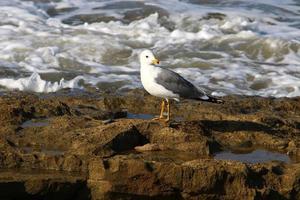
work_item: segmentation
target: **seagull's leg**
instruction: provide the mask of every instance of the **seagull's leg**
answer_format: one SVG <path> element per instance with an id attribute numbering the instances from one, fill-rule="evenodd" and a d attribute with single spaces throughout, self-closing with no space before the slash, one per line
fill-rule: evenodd
<path id="1" fill-rule="evenodd" d="M 165 103 L 164 99 L 162 99 L 161 108 L 161 110 L 159 118 L 162 119 L 163 117 L 163 115 L 165 107 Z"/>
<path id="2" fill-rule="evenodd" d="M 162 99 L 161 106 L 160 116 L 152 119 L 153 120 L 158 120 L 163 119 L 163 115 L 165 106 L 165 102 L 164 99 Z"/>
<path id="3" fill-rule="evenodd" d="M 166 99 L 167 105 L 167 117 L 165 121 L 165 122 L 169 122 L 170 120 L 170 104 L 169 99 Z"/>

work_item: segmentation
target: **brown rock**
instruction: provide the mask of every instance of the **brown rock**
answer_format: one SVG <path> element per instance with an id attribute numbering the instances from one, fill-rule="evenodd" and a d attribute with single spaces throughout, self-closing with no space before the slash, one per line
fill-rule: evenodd
<path id="1" fill-rule="evenodd" d="M 172 102 L 172 115 L 183 119 L 176 122 L 172 121 L 168 124 L 144 119 L 126 119 L 126 112 L 156 114 L 159 108 L 159 100 L 140 90 L 133 90 L 124 96 L 85 94 L 73 96 L 55 94 L 41 95 L 20 92 L 9 93 L 0 97 L 0 165 L 0 199 L 30 199 L 34 197 L 41 199 L 51 196 L 56 199 L 175 199 L 242 199 L 300 199 L 300 192 L 299 149 L 300 99 L 275 99 L 256 97 L 229 96 L 224 98 L 226 102 L 223 106 L 201 102 L 189 101 L 178 103 Z M 222 150 L 253 149 L 257 147 L 290 154 L 291 163 L 271 162 L 252 164 L 235 161 L 222 161 L 213 159 L 214 154 Z M 110 120 L 106 125 L 103 120 Z"/>

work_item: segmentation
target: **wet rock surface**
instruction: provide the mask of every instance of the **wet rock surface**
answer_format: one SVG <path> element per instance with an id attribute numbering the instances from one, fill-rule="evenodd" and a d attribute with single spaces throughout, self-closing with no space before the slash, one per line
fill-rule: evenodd
<path id="1" fill-rule="evenodd" d="M 185 101 L 178 103 L 172 102 L 172 112 L 174 120 L 169 123 L 149 120 L 150 116 L 158 114 L 160 100 L 140 90 L 133 90 L 123 95 L 87 93 L 70 94 L 66 91 L 50 94 L 40 95 L 22 92 L 13 92 L 5 93 L 0 96 L 0 189 L 0 199 L 43 199 L 183 199 L 238 199 L 242 196 L 246 199 L 300 199 L 300 165 L 297 160 L 300 155 L 299 125 L 300 121 L 300 98 L 287 99 L 276 99 L 256 97 L 229 96 L 223 98 L 226 102 L 223 106 L 203 102 Z M 221 152 L 242 152 L 250 149 L 263 149 L 289 156 L 290 162 L 268 160 L 256 163 L 214 159 L 215 155 Z"/>

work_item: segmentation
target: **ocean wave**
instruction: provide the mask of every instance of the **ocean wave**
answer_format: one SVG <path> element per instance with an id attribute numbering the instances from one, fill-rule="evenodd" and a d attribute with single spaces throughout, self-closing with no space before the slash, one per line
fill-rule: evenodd
<path id="1" fill-rule="evenodd" d="M 167 1 L 162 0 L 125 3 L 121 1 L 85 1 L 81 0 L 73 1 L 66 0 L 49 2 L 37 1 L 33 2 L 14 0 L 8 2 L 0 2 L 0 69 L 13 69 L 16 76 L 8 77 L 4 75 L 0 78 L 3 86 L 11 89 L 14 81 L 18 83 L 16 89 L 43 92 L 51 92 L 64 87 L 78 87 L 77 81 L 70 82 L 66 81 L 52 83 L 47 77 L 47 73 L 80 74 L 83 81 L 91 86 L 98 87 L 100 83 L 117 83 L 118 87 L 141 87 L 139 80 L 139 65 L 137 56 L 142 49 L 149 48 L 155 52 L 165 66 L 169 67 L 180 73 L 196 85 L 210 90 L 219 95 L 237 94 L 283 97 L 299 96 L 300 68 L 300 35 L 299 28 L 295 25 L 300 18 L 296 5 L 292 6 L 292 1 L 277 3 L 271 0 L 264 3 L 243 1 L 238 5 L 233 5 L 228 3 L 216 2 L 212 4 L 198 4 L 194 2 L 173 0 Z M 39 79 L 39 74 L 44 74 L 45 80 Z M 29 74 L 33 73 L 33 77 L 21 78 Z M 46 86 L 33 86 L 34 79 L 36 84 Z"/>
<path id="2" fill-rule="evenodd" d="M 61 89 L 68 88 L 81 88 L 78 84 L 82 77 L 80 77 L 80 76 L 68 81 L 66 81 L 62 79 L 58 82 L 53 82 L 42 80 L 39 74 L 38 73 L 34 73 L 29 77 L 16 79 L 8 78 L 4 78 L 0 79 L 0 85 L 9 89 L 15 89 L 23 91 L 31 91 L 40 93 L 44 93 L 55 92 Z"/>

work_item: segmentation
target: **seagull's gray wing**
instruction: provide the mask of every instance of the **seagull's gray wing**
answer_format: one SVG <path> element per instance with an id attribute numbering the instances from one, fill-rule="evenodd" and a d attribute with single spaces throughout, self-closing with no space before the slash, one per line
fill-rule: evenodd
<path id="1" fill-rule="evenodd" d="M 199 90 L 191 83 L 178 74 L 168 69 L 162 67 L 158 67 L 162 70 L 161 71 L 158 75 L 155 80 L 156 82 L 164 87 L 168 90 L 172 91 L 173 93 L 178 94 L 181 98 L 192 99 L 204 100 L 208 100 L 209 98 L 204 91 Z"/>

